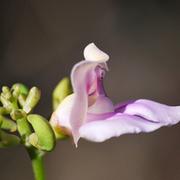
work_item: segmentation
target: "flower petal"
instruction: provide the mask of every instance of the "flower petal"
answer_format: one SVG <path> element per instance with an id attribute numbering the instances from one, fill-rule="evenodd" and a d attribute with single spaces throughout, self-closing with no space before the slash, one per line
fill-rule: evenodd
<path id="1" fill-rule="evenodd" d="M 81 62 L 76 64 L 73 68 L 72 72 L 71 73 L 71 79 L 74 92 L 74 100 L 72 104 L 72 107 L 69 113 L 70 113 L 70 122 L 72 129 L 72 134 L 74 138 L 74 142 L 76 146 L 78 140 L 80 137 L 78 131 L 79 127 L 83 124 L 85 123 L 86 116 L 88 105 L 88 95 L 91 88 L 96 77 L 96 73 L 95 73 L 94 69 L 97 65 L 97 63 L 85 61 L 81 61 Z"/>
<path id="2" fill-rule="evenodd" d="M 165 125 L 170 125 L 178 123 L 180 120 L 180 106 L 169 106 L 159 103 L 149 100 L 144 99 L 140 99 L 138 100 L 133 101 L 129 101 L 122 103 L 121 103 L 115 106 L 115 111 L 117 112 L 121 112 L 126 113 L 132 115 L 136 115 L 155 122 L 160 122 L 164 124 Z"/>
<path id="3" fill-rule="evenodd" d="M 109 98 L 103 95 L 100 95 L 97 99 L 95 103 L 91 106 L 88 108 L 88 113 L 99 114 L 107 113 L 112 112 L 114 112 L 114 108 L 113 103 Z"/>
<path id="4" fill-rule="evenodd" d="M 99 66 L 103 68 L 108 68 L 106 64 L 106 62 L 109 58 L 109 56 L 100 50 L 92 43 L 91 43 L 84 49 L 84 53 L 85 59 L 88 61 L 82 61 L 76 64 L 73 68 L 71 74 L 71 79 L 72 85 L 74 92 L 74 100 L 72 104 L 72 107 L 69 113 L 71 127 L 72 129 L 72 134 L 74 141 L 74 142 L 77 147 L 77 141 L 78 141 L 80 137 L 79 132 L 79 127 L 85 123 L 88 105 L 88 96 L 95 81 L 97 77 L 97 75 L 95 71 L 96 66 Z"/>
<path id="5" fill-rule="evenodd" d="M 51 125 L 54 126 L 66 127 L 69 131 L 70 132 L 72 128 L 70 122 L 70 114 L 74 100 L 74 94 L 70 94 L 72 95 L 67 96 L 60 104 L 58 107 L 53 113 L 50 120 Z M 71 135 L 67 133 L 66 135 Z"/>
<path id="6" fill-rule="evenodd" d="M 94 61 L 102 61 L 104 62 L 108 60 L 109 58 L 109 56 L 98 48 L 96 46 L 94 43 L 90 43 L 90 44 L 86 46 L 84 50 L 84 54 L 85 60 Z"/>
<path id="7" fill-rule="evenodd" d="M 94 142 L 102 142 L 113 137 L 117 137 L 123 134 L 132 133 L 146 132 L 150 132 L 155 130 L 163 126 L 163 124 L 149 121 L 144 119 L 140 117 L 130 115 L 122 113 L 109 113 L 105 114 L 99 115 L 92 114 L 88 114 L 89 118 L 89 119 L 94 119 L 94 121 L 91 121 L 87 123 L 80 127 L 79 132 L 79 133 L 81 137 Z M 101 118 L 102 115 L 102 120 Z"/>

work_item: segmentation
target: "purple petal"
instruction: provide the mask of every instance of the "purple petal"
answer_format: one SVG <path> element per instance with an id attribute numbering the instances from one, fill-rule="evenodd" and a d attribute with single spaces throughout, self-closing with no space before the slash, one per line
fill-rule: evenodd
<path id="1" fill-rule="evenodd" d="M 74 138 L 75 145 L 80 137 L 78 131 L 79 127 L 83 124 L 85 123 L 86 116 L 88 105 L 88 95 L 92 85 L 95 80 L 96 76 L 94 69 L 97 65 L 97 63 L 85 61 L 83 61 L 81 62 L 76 64 L 73 68 L 71 75 L 71 79 L 74 92 L 74 100 L 72 106 L 72 107 L 69 113 L 70 115 L 70 123 L 72 127 L 72 134 Z"/>
<path id="2" fill-rule="evenodd" d="M 140 117 L 130 115 L 122 113 L 109 113 L 105 114 L 99 115 L 92 114 L 88 114 L 89 122 L 80 127 L 79 132 L 79 133 L 81 137 L 94 142 L 102 142 L 108 139 L 113 137 L 117 137 L 123 134 L 132 133 L 146 132 L 150 132 L 155 130 L 163 126 L 163 124 L 149 121 L 144 119 Z M 89 120 L 91 119 L 92 121 Z"/>
<path id="3" fill-rule="evenodd" d="M 126 101 L 128 102 L 121 103 L 115 106 L 115 111 L 117 112 L 121 112 L 132 115 L 136 115 L 144 118 L 148 120 L 156 122 L 160 122 L 164 124 L 165 125 L 170 125 L 178 123 L 180 120 L 180 106 L 169 106 L 159 103 L 149 100 L 143 99 L 139 99 L 141 100 L 130 101 Z"/>
<path id="4" fill-rule="evenodd" d="M 74 140 L 75 145 L 77 145 L 77 142 L 80 137 L 78 130 L 79 130 L 79 127 L 85 123 L 88 105 L 88 97 L 89 93 L 91 90 L 91 88 L 96 80 L 97 76 L 95 71 L 93 70 L 98 66 L 109 69 L 108 68 L 106 62 L 109 58 L 109 56 L 105 53 L 97 48 L 94 44 L 95 43 L 90 43 L 84 50 L 84 55 L 86 60 L 78 63 L 73 67 L 71 74 L 71 80 L 74 92 L 74 101 L 72 105 L 72 109 L 70 111 L 70 122 L 72 129 L 72 133 Z"/>

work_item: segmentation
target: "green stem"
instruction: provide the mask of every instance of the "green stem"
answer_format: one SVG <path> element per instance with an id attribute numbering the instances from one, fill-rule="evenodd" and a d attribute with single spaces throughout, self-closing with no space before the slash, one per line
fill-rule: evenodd
<path id="1" fill-rule="evenodd" d="M 45 180 L 44 162 L 44 159 L 45 151 L 43 151 L 34 147 L 30 144 L 28 139 L 31 132 L 29 125 L 27 121 L 26 116 L 21 119 L 19 119 L 17 120 L 18 128 L 19 133 L 21 136 L 22 143 L 28 152 L 30 157 L 34 174 L 35 180 Z"/>
<path id="2" fill-rule="evenodd" d="M 30 135 L 31 133 L 30 127 L 27 121 L 26 116 L 21 119 L 18 119 L 17 122 L 18 127 L 18 131 L 21 136 L 26 135 Z"/>
<path id="3" fill-rule="evenodd" d="M 30 156 L 31 161 L 34 174 L 35 178 L 35 180 L 45 180 L 44 162 L 44 158 L 45 152 L 41 150 L 37 149 L 32 146 L 27 148 L 26 148 Z"/>

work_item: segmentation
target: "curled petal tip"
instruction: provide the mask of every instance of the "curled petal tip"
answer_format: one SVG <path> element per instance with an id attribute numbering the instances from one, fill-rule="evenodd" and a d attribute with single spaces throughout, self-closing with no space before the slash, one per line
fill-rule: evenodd
<path id="1" fill-rule="evenodd" d="M 86 46 L 84 50 L 84 54 L 85 60 L 94 61 L 103 61 L 103 62 L 108 60 L 109 58 L 109 56 L 98 48 L 97 47 L 94 43 L 90 43 L 90 44 Z"/>

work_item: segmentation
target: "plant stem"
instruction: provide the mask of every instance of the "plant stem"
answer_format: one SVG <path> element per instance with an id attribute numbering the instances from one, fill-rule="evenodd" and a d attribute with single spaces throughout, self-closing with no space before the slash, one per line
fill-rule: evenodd
<path id="1" fill-rule="evenodd" d="M 19 119 L 17 120 L 19 135 L 20 133 L 21 137 L 22 143 L 28 152 L 28 153 L 30 157 L 34 174 L 35 180 L 45 180 L 44 162 L 44 159 L 45 151 L 43 151 L 34 147 L 30 144 L 28 139 L 30 134 L 31 134 L 31 131 L 28 123 L 26 117 L 21 118 L 23 119 Z"/>
<path id="2" fill-rule="evenodd" d="M 31 133 L 30 127 L 27 121 L 26 116 L 21 119 L 19 119 L 16 121 L 18 126 L 18 131 L 21 137 L 25 135 L 30 135 Z"/>
<path id="3" fill-rule="evenodd" d="M 27 148 L 26 148 L 30 156 L 31 161 L 34 174 L 35 178 L 35 180 L 45 180 L 44 162 L 44 158 L 45 152 L 41 150 L 37 149 L 32 146 Z"/>

